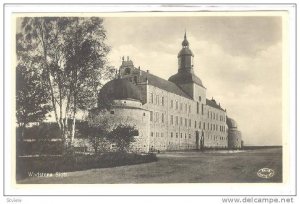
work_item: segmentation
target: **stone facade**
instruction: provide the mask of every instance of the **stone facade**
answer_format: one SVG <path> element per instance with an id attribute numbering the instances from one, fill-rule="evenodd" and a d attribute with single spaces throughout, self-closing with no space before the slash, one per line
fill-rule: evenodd
<path id="1" fill-rule="evenodd" d="M 233 129 L 230 128 L 228 131 L 228 148 L 231 149 L 241 149 L 242 146 L 241 133 L 239 130 Z"/>
<path id="2" fill-rule="evenodd" d="M 137 150 L 144 151 L 156 151 L 197 149 L 214 148 L 224 149 L 229 148 L 229 139 L 234 139 L 234 144 L 230 143 L 233 147 L 241 148 L 241 134 L 236 130 L 228 129 L 226 111 L 213 99 L 210 100 L 206 98 L 206 89 L 199 78 L 194 73 L 193 54 L 189 47 L 186 35 L 182 44 L 183 48 L 178 55 L 178 73 L 172 76 L 167 80 L 158 77 L 150 73 L 134 66 L 133 62 L 128 58 L 124 61 L 124 57 L 118 73 L 118 78 L 129 82 L 139 89 L 134 92 L 130 91 L 127 95 L 121 92 L 127 105 L 120 108 L 120 104 L 123 104 L 121 100 L 115 102 L 119 104 L 113 108 L 114 114 L 101 112 L 103 114 L 93 113 L 95 117 L 99 117 L 99 121 L 103 118 L 109 118 L 113 124 L 125 123 L 133 124 L 138 128 L 141 135 L 138 136 L 139 140 L 136 144 Z M 138 91 L 140 104 L 134 104 L 129 101 L 136 101 Z M 107 95 L 114 95 L 112 93 L 105 92 L 102 96 Z M 236 135 L 229 138 L 229 135 Z M 124 92 L 129 92 L 127 88 Z"/>

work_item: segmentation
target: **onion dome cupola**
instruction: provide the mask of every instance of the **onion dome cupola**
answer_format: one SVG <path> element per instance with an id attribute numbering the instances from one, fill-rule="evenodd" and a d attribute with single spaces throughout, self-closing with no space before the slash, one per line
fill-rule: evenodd
<path id="1" fill-rule="evenodd" d="M 105 84 L 100 91 L 99 95 L 98 96 L 98 106 L 100 106 L 100 104 L 110 104 L 114 100 L 126 100 L 137 101 L 141 102 L 142 99 L 141 96 L 140 90 L 132 83 L 126 79 L 118 78 L 119 79 L 114 79 Z"/>
<path id="2" fill-rule="evenodd" d="M 193 62 L 194 55 L 192 51 L 191 51 L 189 47 L 189 43 L 187 39 L 186 32 L 184 35 L 184 39 L 182 43 L 182 48 L 178 54 L 177 59 L 178 57 L 178 73 L 177 73 L 169 78 L 169 82 L 170 81 L 178 85 L 182 84 L 193 83 L 197 84 L 202 87 L 204 87 L 200 78 L 195 75 L 193 67 L 194 67 Z"/>
<path id="3" fill-rule="evenodd" d="M 189 47 L 189 43 L 186 36 L 186 32 L 184 35 L 184 39 L 182 43 L 182 48 L 178 54 L 178 67 L 179 71 L 189 71 L 193 72 L 193 60 L 194 56 L 192 52 Z"/>

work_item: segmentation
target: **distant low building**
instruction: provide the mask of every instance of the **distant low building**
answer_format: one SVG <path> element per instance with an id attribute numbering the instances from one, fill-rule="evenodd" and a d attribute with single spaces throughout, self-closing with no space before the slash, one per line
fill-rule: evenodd
<path id="1" fill-rule="evenodd" d="M 123 60 L 116 78 L 103 86 L 98 97 L 98 108 L 90 112 L 90 116 L 94 121 L 101 123 L 101 120 L 109 120 L 114 127 L 120 124 L 127 124 L 134 125 L 138 130 L 140 134 L 136 137 L 136 141 L 132 146 L 132 150 L 142 152 L 172 150 L 204 149 L 208 148 L 221 149 L 237 149 L 241 148 L 241 133 L 237 128 L 236 122 L 232 119 L 228 118 L 225 110 L 213 99 L 206 99 L 206 88 L 203 84 L 200 78 L 195 75 L 193 62 L 194 54 L 190 49 L 188 41 L 185 34 L 181 49 L 178 55 L 178 72 L 166 80 L 134 66 L 133 62 L 128 58 Z M 104 106 L 109 105 L 109 108 Z"/>

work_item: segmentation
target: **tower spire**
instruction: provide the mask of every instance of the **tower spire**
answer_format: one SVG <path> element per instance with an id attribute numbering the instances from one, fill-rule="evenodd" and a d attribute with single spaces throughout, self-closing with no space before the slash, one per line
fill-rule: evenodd
<path id="1" fill-rule="evenodd" d="M 186 31 L 185 29 L 184 39 L 182 43 L 183 48 L 184 47 L 188 47 L 189 45 L 189 43 L 186 36 Z"/>

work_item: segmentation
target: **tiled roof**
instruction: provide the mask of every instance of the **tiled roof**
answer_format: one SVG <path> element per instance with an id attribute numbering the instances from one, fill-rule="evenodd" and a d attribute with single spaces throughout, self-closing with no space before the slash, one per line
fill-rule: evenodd
<path id="1" fill-rule="evenodd" d="M 100 91 L 98 98 L 99 102 L 103 101 L 101 102 L 105 103 L 106 101 L 104 100 L 109 100 L 109 101 L 117 99 L 132 99 L 141 101 L 141 95 L 139 90 L 136 86 L 125 79 L 113 79 L 104 85 Z"/>
<path id="2" fill-rule="evenodd" d="M 206 105 L 207 105 L 214 108 L 224 111 L 225 110 L 220 107 L 222 106 L 219 106 L 213 98 L 212 100 L 206 99 Z"/>
<path id="3" fill-rule="evenodd" d="M 182 84 L 191 83 L 195 83 L 199 85 L 200 86 L 205 88 L 202 83 L 202 82 L 199 77 L 197 77 L 194 73 L 183 71 L 181 72 L 179 72 L 169 78 L 169 82 L 170 81 L 176 84 Z"/>
<path id="4" fill-rule="evenodd" d="M 148 79 L 148 83 L 151 85 L 169 92 L 176 94 L 180 96 L 182 96 L 189 99 L 193 99 L 179 87 L 175 84 L 174 83 L 167 80 L 161 78 L 152 74 L 141 70 L 141 72 L 142 76 Z"/>

